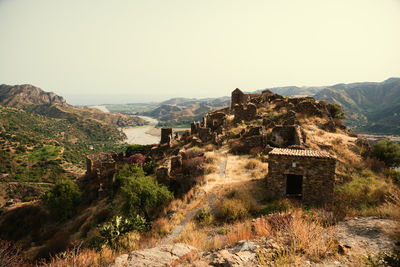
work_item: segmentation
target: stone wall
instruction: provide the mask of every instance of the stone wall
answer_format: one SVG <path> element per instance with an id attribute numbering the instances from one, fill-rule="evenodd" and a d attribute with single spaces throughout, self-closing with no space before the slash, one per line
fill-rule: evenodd
<path id="1" fill-rule="evenodd" d="M 236 104 L 243 105 L 241 104 L 246 104 L 248 99 L 248 96 L 241 91 L 240 89 L 236 88 L 231 94 L 231 108 L 233 109 Z"/>
<path id="2" fill-rule="evenodd" d="M 234 107 L 234 121 L 236 122 L 247 121 L 251 121 L 256 119 L 257 117 L 257 108 L 255 104 L 251 103 L 250 103 L 246 105 L 240 105 L 236 104 Z"/>
<path id="3" fill-rule="evenodd" d="M 284 148 L 284 147 L 295 146 L 301 146 L 304 144 L 305 140 L 305 135 L 302 134 L 301 127 L 298 125 L 282 125 L 278 126 L 274 126 L 272 130 L 271 135 L 268 141 L 272 146 Z"/>
<path id="4" fill-rule="evenodd" d="M 333 204 L 334 190 L 334 183 L 336 160 L 332 158 L 296 157 L 297 156 L 279 155 L 271 155 L 270 153 L 268 163 L 267 188 L 271 196 L 278 199 L 286 197 L 286 182 L 288 174 L 299 175 L 303 175 L 302 198 L 302 202 L 306 204 L 317 205 L 329 205 Z"/>
<path id="5" fill-rule="evenodd" d="M 160 144 L 165 144 L 170 143 L 170 142 L 172 139 L 172 128 L 161 128 L 161 139 Z"/>

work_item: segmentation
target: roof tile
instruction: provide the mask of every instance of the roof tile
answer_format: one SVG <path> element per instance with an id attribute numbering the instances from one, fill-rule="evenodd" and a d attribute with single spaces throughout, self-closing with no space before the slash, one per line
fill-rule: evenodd
<path id="1" fill-rule="evenodd" d="M 279 148 L 275 148 L 271 151 L 270 151 L 269 155 L 276 155 L 289 156 L 306 157 L 325 158 L 336 158 L 327 152 L 315 150 L 305 150 L 293 149 Z"/>

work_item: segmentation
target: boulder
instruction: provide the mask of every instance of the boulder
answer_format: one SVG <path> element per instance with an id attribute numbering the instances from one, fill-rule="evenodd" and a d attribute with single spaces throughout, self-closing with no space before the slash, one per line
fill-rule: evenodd
<path id="1" fill-rule="evenodd" d="M 179 243 L 174 244 L 158 246 L 153 248 L 136 251 L 132 252 L 128 254 L 124 254 L 116 258 L 110 267 L 148 267 L 181 266 L 185 266 L 185 265 L 196 261 L 199 257 L 197 249 L 191 246 L 185 244 Z"/>

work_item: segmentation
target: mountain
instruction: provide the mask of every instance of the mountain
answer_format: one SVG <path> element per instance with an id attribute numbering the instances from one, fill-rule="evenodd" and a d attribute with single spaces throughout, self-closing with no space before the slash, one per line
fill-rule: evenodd
<path id="1" fill-rule="evenodd" d="M 8 107 L 20 108 L 28 112 L 34 113 L 54 118 L 75 119 L 82 120 L 91 119 L 100 122 L 120 127 L 141 125 L 146 124 L 144 120 L 140 118 L 119 113 L 105 113 L 96 109 L 75 107 L 68 104 L 63 97 L 59 96 L 52 92 L 46 92 L 39 88 L 31 85 L 16 85 L 14 86 L 2 84 L 0 87 L 0 105 Z"/>
<path id="2" fill-rule="evenodd" d="M 260 93 L 265 90 L 269 90 L 280 95 L 293 97 L 301 95 L 304 96 L 304 95 L 311 96 L 315 94 L 326 87 L 322 86 L 323 87 L 303 87 L 291 86 L 287 86 L 285 87 L 281 87 L 267 88 L 260 90 L 255 91 L 254 93 Z"/>
<path id="3" fill-rule="evenodd" d="M 201 120 L 204 115 L 209 112 L 222 108 L 226 107 L 230 105 L 230 97 L 221 97 L 219 98 L 191 99 L 189 98 L 173 98 L 160 103 L 157 107 L 150 111 L 142 112 L 142 115 L 148 116 L 156 118 L 160 121 L 158 126 L 184 126 L 188 127 L 190 123 L 194 121 Z"/>
<path id="4" fill-rule="evenodd" d="M 336 103 L 341 104 L 347 116 L 346 124 L 352 127 L 356 130 L 360 132 L 383 134 L 400 134 L 400 78 L 391 78 L 379 83 L 377 82 L 354 83 L 348 84 L 338 84 L 324 89 L 315 94 L 315 98 L 321 100 L 325 100 Z"/>

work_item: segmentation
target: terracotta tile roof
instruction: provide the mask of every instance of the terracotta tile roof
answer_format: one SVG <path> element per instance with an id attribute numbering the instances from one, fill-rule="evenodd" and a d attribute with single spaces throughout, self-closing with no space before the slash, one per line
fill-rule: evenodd
<path id="1" fill-rule="evenodd" d="M 325 158 L 336 158 L 328 153 L 329 152 L 314 150 L 305 150 L 291 149 L 279 148 L 275 148 L 271 151 L 270 151 L 269 155 L 280 155 L 287 156 L 306 157 Z"/>

